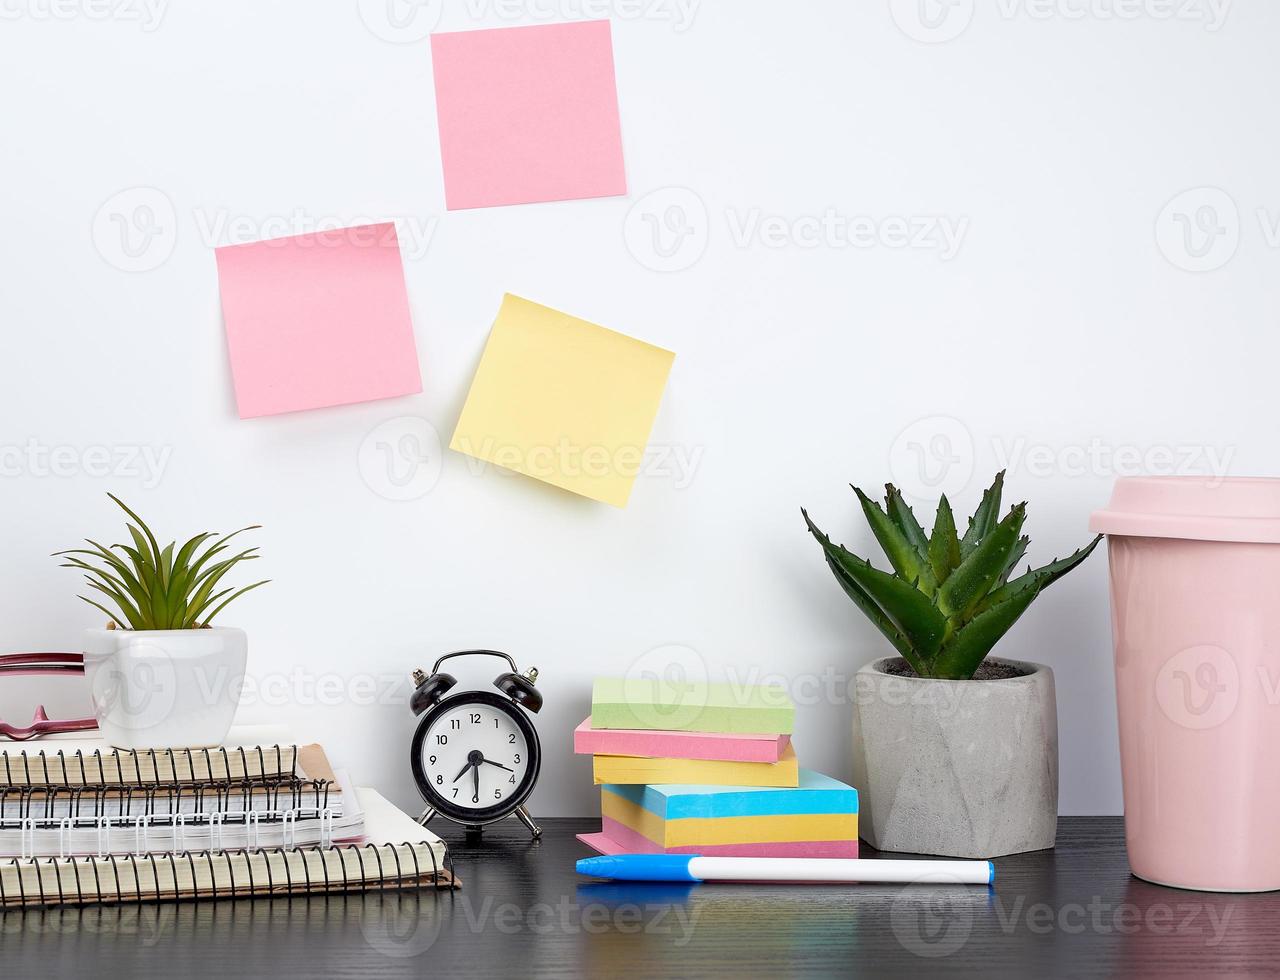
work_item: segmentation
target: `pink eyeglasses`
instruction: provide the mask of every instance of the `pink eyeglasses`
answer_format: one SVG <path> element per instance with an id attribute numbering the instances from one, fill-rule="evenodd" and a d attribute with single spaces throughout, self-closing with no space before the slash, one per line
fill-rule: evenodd
<path id="1" fill-rule="evenodd" d="M 17 653 L 0 655 L 0 674 L 29 675 L 84 675 L 83 655 L 78 653 Z M 96 719 L 64 720 L 50 720 L 43 705 L 37 705 L 31 725 L 24 727 L 19 727 L 0 720 L 0 737 L 21 741 L 44 735 L 68 732 L 96 730 L 97 726 Z"/>

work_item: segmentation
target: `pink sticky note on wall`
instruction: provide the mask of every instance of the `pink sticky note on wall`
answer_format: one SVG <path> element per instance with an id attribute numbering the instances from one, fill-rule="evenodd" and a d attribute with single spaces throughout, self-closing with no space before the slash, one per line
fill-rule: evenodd
<path id="1" fill-rule="evenodd" d="M 610 27 L 608 20 L 432 34 L 432 54 L 447 209 L 453 210 L 515 204 L 623 195 L 626 189 Z"/>
<path id="2" fill-rule="evenodd" d="M 239 416 L 247 418 L 419 393 L 422 387 L 399 246 L 394 223 L 352 227 L 215 249 L 221 297 Z"/>

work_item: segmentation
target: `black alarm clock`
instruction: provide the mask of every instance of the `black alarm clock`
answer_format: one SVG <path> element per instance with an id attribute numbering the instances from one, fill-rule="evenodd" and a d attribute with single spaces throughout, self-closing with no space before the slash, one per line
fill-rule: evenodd
<path id="1" fill-rule="evenodd" d="M 491 650 L 469 650 L 446 654 L 437 660 L 429 677 L 420 668 L 412 674 L 416 688 L 409 703 L 415 715 L 421 716 L 411 744 L 410 763 L 417 787 L 427 805 L 418 821 L 424 825 L 438 814 L 464 826 L 469 833 L 479 833 L 483 826 L 515 815 L 537 839 L 542 833 L 523 805 L 535 786 L 541 763 L 540 743 L 529 714 L 539 712 L 544 699 L 534 685 L 539 672 L 534 667 L 521 674 L 509 654 Z M 493 681 L 496 692 L 466 691 L 445 696 L 458 683 L 455 677 L 439 670 L 445 661 L 460 656 L 491 656 L 505 660 L 510 668 Z"/>

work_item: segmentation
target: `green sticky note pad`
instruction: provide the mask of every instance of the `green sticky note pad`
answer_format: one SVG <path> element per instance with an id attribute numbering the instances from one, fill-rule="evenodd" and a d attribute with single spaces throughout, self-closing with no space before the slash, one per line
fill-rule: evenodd
<path id="1" fill-rule="evenodd" d="M 698 682 L 679 682 L 656 678 L 600 678 L 593 683 L 591 725 L 593 729 L 613 729 L 704 732 L 743 734 L 792 734 L 794 722 L 794 705 L 785 688 L 779 685 L 741 685 Z"/>

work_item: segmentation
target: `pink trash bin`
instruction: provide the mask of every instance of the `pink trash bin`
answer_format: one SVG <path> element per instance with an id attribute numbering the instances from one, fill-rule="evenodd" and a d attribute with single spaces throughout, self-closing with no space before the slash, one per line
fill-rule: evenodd
<path id="1" fill-rule="evenodd" d="M 1219 891 L 1260 891 L 1280 888 L 1280 834 L 1274 825 L 1280 801 L 1280 479 L 1119 478 L 1107 509 L 1092 514 L 1091 529 L 1107 535 L 1127 848 L 1133 874 L 1150 881 L 1175 887 Z"/>

